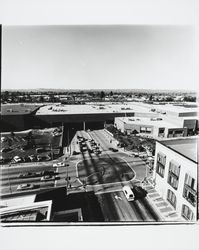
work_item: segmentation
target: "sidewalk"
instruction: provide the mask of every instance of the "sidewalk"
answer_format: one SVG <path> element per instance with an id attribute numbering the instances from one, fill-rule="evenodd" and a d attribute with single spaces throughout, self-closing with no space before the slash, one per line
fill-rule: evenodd
<path id="1" fill-rule="evenodd" d="M 176 221 L 183 222 L 185 221 L 175 210 L 170 204 L 170 203 L 164 200 L 155 189 L 149 179 L 149 183 L 144 185 L 143 187 L 148 193 L 147 198 L 148 196 L 148 199 L 153 206 L 154 208 L 161 217 L 163 221 L 176 222 Z"/>

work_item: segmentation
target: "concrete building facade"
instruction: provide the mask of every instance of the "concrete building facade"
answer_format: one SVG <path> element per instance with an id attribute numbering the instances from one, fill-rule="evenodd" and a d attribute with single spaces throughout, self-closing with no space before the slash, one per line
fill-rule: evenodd
<path id="1" fill-rule="evenodd" d="M 168 201 L 178 214 L 182 216 L 186 220 L 191 221 L 195 221 L 197 218 L 197 170 L 198 166 L 197 155 L 197 149 L 198 139 L 174 139 L 160 142 L 156 142 L 156 150 L 154 164 L 154 169 L 155 169 L 153 178 L 157 192 L 161 195 L 163 199 Z"/>

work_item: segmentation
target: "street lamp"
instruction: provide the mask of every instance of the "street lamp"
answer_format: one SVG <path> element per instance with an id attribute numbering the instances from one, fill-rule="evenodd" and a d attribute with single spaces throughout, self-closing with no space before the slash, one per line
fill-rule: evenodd
<path id="1" fill-rule="evenodd" d="M 7 169 L 8 175 L 8 179 L 10 192 L 12 195 L 12 190 L 10 182 L 9 171 L 9 167 L 11 166 L 10 162 L 9 165 Z"/>

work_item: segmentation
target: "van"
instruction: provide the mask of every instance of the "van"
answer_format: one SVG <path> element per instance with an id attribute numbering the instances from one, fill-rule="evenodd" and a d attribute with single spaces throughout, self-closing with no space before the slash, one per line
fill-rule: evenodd
<path id="1" fill-rule="evenodd" d="M 123 189 L 123 191 L 128 201 L 133 201 L 135 198 L 135 196 L 131 188 L 129 187 L 131 186 L 124 186 Z"/>

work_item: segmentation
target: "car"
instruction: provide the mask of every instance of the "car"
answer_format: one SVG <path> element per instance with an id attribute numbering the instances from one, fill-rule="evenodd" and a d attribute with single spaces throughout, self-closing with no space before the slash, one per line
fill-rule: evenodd
<path id="1" fill-rule="evenodd" d="M 59 174 L 58 172 L 51 171 L 45 170 L 39 174 L 42 176 L 51 175 L 51 176 Z"/>
<path id="2" fill-rule="evenodd" d="M 147 196 L 147 191 L 140 186 L 134 186 L 133 189 L 134 195 L 135 193 L 135 198 L 138 199 L 143 198 Z"/>
<path id="3" fill-rule="evenodd" d="M 30 162 L 31 161 L 29 157 L 25 156 L 26 157 L 22 157 L 23 162 Z"/>
<path id="4" fill-rule="evenodd" d="M 36 148 L 36 153 L 41 153 L 45 152 L 45 149 L 43 148 Z"/>
<path id="5" fill-rule="evenodd" d="M 133 151 L 132 156 L 137 157 L 139 157 L 139 153 L 138 152 L 134 152 Z"/>
<path id="6" fill-rule="evenodd" d="M 46 175 L 42 177 L 41 177 L 40 181 L 54 181 L 55 180 L 55 176 L 50 175 Z"/>
<path id="7" fill-rule="evenodd" d="M 2 148 L 1 151 L 3 153 L 11 151 L 12 149 L 8 147 L 9 148 Z"/>
<path id="8" fill-rule="evenodd" d="M 73 155 L 77 155 L 81 153 L 80 152 L 74 151 L 73 150 Z"/>
<path id="9" fill-rule="evenodd" d="M 57 162 L 59 163 L 55 163 L 54 162 L 53 167 L 65 167 L 67 165 L 63 162 Z"/>
<path id="10" fill-rule="evenodd" d="M 33 189 L 37 187 L 33 184 L 21 184 L 17 186 L 17 188 L 18 192 L 20 190 L 24 190 Z"/>
<path id="11" fill-rule="evenodd" d="M 134 193 L 130 187 L 130 186 L 127 185 L 122 188 L 122 189 L 128 201 L 132 201 L 136 198 L 135 197 Z"/>
<path id="12" fill-rule="evenodd" d="M 5 137 L 1 137 L 1 142 L 6 142 L 7 140 L 7 138 Z"/>
<path id="13" fill-rule="evenodd" d="M 114 152 L 118 152 L 118 149 L 110 147 L 109 150 L 113 151 Z"/>
<path id="14" fill-rule="evenodd" d="M 35 155 L 31 155 L 27 157 L 29 158 L 31 162 L 36 161 L 36 159 Z"/>
<path id="15" fill-rule="evenodd" d="M 23 173 L 19 175 L 19 178 L 26 178 L 37 177 L 41 175 L 39 173 L 31 172 L 26 172 L 28 173 Z"/>
<path id="16" fill-rule="evenodd" d="M 15 156 L 13 159 L 14 164 L 15 163 L 19 163 L 23 161 L 22 160 L 19 156 Z"/>
<path id="17" fill-rule="evenodd" d="M 39 155 L 37 157 L 37 161 L 42 161 L 43 157 Z"/>

